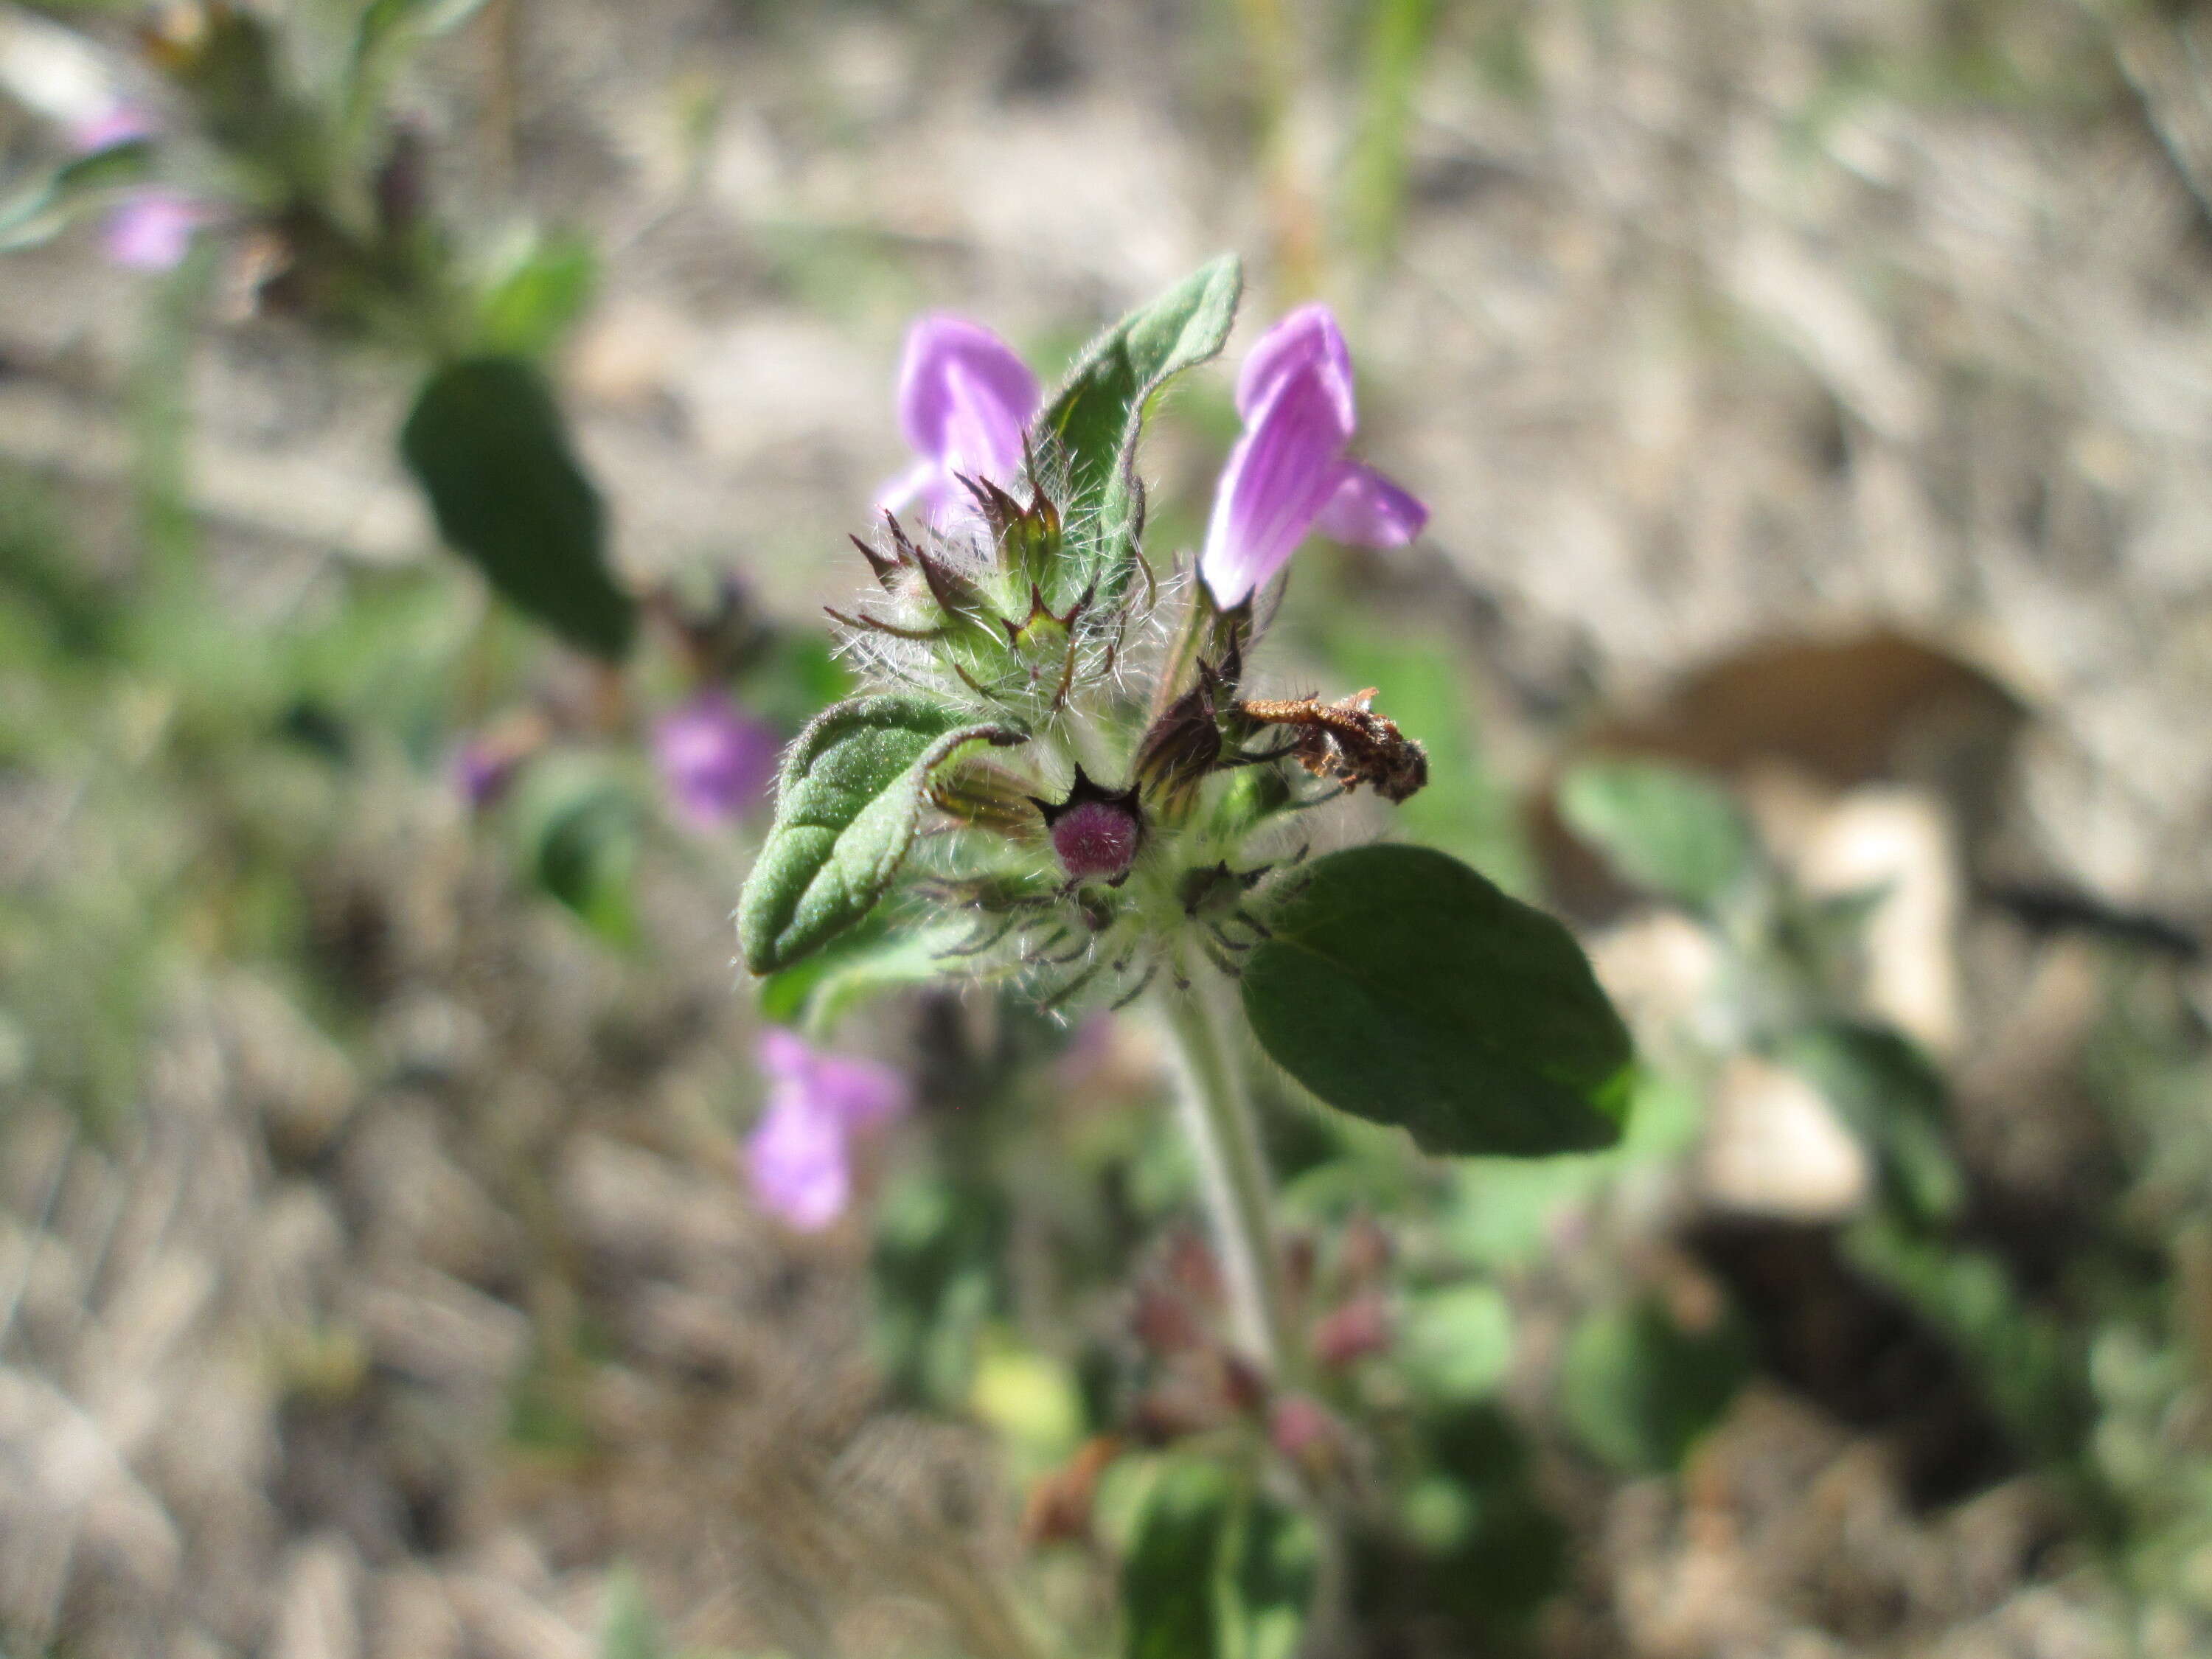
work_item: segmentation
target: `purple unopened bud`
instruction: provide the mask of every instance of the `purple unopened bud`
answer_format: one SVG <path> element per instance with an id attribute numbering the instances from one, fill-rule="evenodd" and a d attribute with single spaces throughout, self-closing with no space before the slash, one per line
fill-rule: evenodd
<path id="1" fill-rule="evenodd" d="M 1314 1328 L 1311 1349 L 1317 1362 L 1326 1369 L 1340 1369 L 1362 1358 L 1389 1349 L 1394 1335 L 1387 1302 L 1378 1293 L 1355 1297 L 1323 1316 Z"/>
<path id="2" fill-rule="evenodd" d="M 1066 873 L 1075 880 L 1121 879 L 1133 861 L 1139 838 L 1139 825 L 1133 812 L 1116 805 L 1103 801 L 1085 803 L 1065 811 L 1051 828 L 1054 845 Z"/>
<path id="3" fill-rule="evenodd" d="M 1328 1445 L 1334 1436 L 1334 1425 L 1325 1408 L 1310 1395 L 1291 1393 L 1277 1399 L 1270 1413 L 1269 1438 L 1278 1451 L 1295 1461 L 1304 1462 Z"/>
<path id="4" fill-rule="evenodd" d="M 773 728 L 741 710 L 720 692 L 709 690 L 658 721 L 653 732 L 653 751 L 665 788 L 678 815 L 701 830 L 720 830 L 764 799 L 776 768 L 781 741 Z"/>
<path id="5" fill-rule="evenodd" d="M 1103 881 L 1116 886 L 1127 877 L 1144 840 L 1144 822 L 1136 789 L 1109 793 L 1091 781 L 1079 768 L 1068 798 L 1058 805 L 1041 801 L 1036 803 L 1045 817 L 1054 850 L 1063 870 L 1072 882 Z"/>

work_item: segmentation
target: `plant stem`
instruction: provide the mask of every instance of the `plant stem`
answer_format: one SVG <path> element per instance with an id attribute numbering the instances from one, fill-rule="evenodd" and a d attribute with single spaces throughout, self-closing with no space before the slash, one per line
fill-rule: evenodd
<path id="1" fill-rule="evenodd" d="M 1154 998 L 1177 1054 L 1182 1085 L 1180 1106 L 1184 1124 L 1198 1157 L 1204 1190 L 1229 1294 L 1236 1340 L 1273 1380 L 1283 1380 L 1286 1365 L 1294 1366 L 1299 1352 L 1289 1332 L 1284 1288 L 1272 1222 L 1271 1185 L 1246 1083 L 1233 1012 L 1225 1006 L 1225 983 L 1210 968 L 1200 967 L 1184 987 L 1170 982 Z"/>
<path id="2" fill-rule="evenodd" d="M 1298 1386 L 1305 1378 L 1305 1351 L 1292 1323 L 1272 1219 L 1272 1186 L 1246 1082 L 1237 1012 L 1229 1006 L 1227 982 L 1208 966 L 1198 965 L 1186 979 L 1179 974 L 1153 995 L 1179 1061 L 1181 1115 L 1196 1152 L 1231 1307 L 1235 1339 L 1261 1365 L 1271 1384 Z M 1302 1478 L 1297 1484 L 1317 1528 L 1320 1558 L 1304 1653 L 1337 1652 L 1346 1644 L 1349 1566 L 1343 1520 L 1324 1493 Z"/>

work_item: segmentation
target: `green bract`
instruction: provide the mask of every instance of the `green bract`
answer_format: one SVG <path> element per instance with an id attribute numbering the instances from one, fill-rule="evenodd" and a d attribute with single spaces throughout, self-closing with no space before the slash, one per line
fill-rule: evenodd
<path id="1" fill-rule="evenodd" d="M 1575 941 L 1558 921 L 1510 897 L 1468 867 L 1431 848 L 1377 844 L 1323 857 L 1266 913 L 1272 936 L 1248 957 L 1241 981 L 1245 1012 L 1267 1053 L 1327 1103 L 1359 1116 L 1403 1127 L 1429 1152 L 1533 1156 L 1600 1149 L 1618 1139 L 1632 1075 L 1631 1040 Z"/>
<path id="2" fill-rule="evenodd" d="M 1023 735 L 1006 728 L 975 724 L 966 711 L 920 697 L 887 695 L 857 699 L 825 711 L 802 734 L 786 761 L 778 787 L 776 822 L 741 896 L 737 916 L 740 945 L 747 966 L 757 974 L 774 972 L 802 959 L 865 918 L 896 877 L 912 841 L 928 769 L 969 743 L 1017 744 Z"/>
<path id="3" fill-rule="evenodd" d="M 1174 376 L 1219 355 L 1234 320 L 1242 291 L 1241 263 L 1225 255 L 1199 270 L 1149 305 L 1132 313 L 1086 348 L 1043 415 L 1041 426 L 1061 445 L 1073 507 L 1069 520 L 1086 527 L 1090 535 L 1077 569 L 1084 582 L 1098 581 L 1110 590 L 1125 582 L 1136 560 L 1144 512 L 1142 488 L 1135 470 L 1135 455 L 1147 402 Z"/>

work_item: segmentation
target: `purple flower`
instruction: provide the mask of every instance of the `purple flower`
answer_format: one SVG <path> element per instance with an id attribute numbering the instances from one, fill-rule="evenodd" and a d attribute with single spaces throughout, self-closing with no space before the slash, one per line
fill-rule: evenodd
<path id="1" fill-rule="evenodd" d="M 656 722 L 653 734 L 653 752 L 665 787 L 679 816 L 702 831 L 724 827 L 763 800 L 776 770 L 781 740 L 773 728 L 743 712 L 720 692 L 709 690 Z"/>
<path id="2" fill-rule="evenodd" d="M 173 269 L 186 257 L 193 234 L 213 216 L 207 205 L 178 191 L 149 185 L 125 191 L 107 215 L 102 231 L 102 242 L 111 263 L 130 269 L 158 272 Z M 131 143 L 158 137 L 160 125 L 150 111 L 123 100 L 77 124 L 68 135 L 71 148 L 80 155 L 91 155 Z"/>
<path id="3" fill-rule="evenodd" d="M 191 237 L 211 216 L 204 205 L 175 191 L 151 186 L 127 192 L 108 215 L 102 230 L 103 246 L 111 262 L 125 268 L 150 271 L 169 270 L 179 264 L 189 252 Z"/>
<path id="4" fill-rule="evenodd" d="M 969 502 L 955 474 L 1004 483 L 1017 475 L 1024 461 L 1024 433 L 1042 403 L 1038 380 L 1008 343 L 988 328 L 940 313 L 921 318 L 908 336 L 900 378 L 897 408 L 902 431 L 921 459 L 884 489 L 878 506 L 896 511 L 919 497 L 926 514 L 935 520 L 957 515 Z"/>
<path id="5" fill-rule="evenodd" d="M 478 737 L 465 741 L 453 758 L 453 776 L 457 788 L 471 809 L 481 810 L 496 800 L 510 781 L 520 757 L 510 748 L 489 737 Z"/>
<path id="6" fill-rule="evenodd" d="M 520 766 L 544 747 L 550 734 L 544 716 L 533 709 L 511 710 L 466 738 L 451 758 L 451 774 L 454 786 L 471 810 L 483 810 L 502 796 Z"/>
<path id="7" fill-rule="evenodd" d="M 849 1136 L 888 1120 L 908 1109 L 909 1091 L 898 1073 L 874 1062 L 821 1053 L 789 1030 L 770 1027 L 763 1036 L 757 1060 L 772 1086 L 768 1107 L 746 1141 L 744 1157 L 747 1179 L 762 1204 L 798 1230 L 817 1231 L 842 1215 L 850 1199 Z"/>
<path id="8" fill-rule="evenodd" d="M 1245 427 L 1220 475 L 1200 572 L 1219 605 L 1231 607 L 1248 599 L 1277 574 L 1312 528 L 1337 539 L 1376 548 L 1402 545 L 1418 535 L 1429 516 L 1424 504 L 1384 475 L 1345 456 L 1357 424 L 1351 359 L 1335 319 L 1327 306 L 1314 303 L 1292 313 L 1264 335 L 1248 355 L 1239 377 L 1235 403 Z"/>

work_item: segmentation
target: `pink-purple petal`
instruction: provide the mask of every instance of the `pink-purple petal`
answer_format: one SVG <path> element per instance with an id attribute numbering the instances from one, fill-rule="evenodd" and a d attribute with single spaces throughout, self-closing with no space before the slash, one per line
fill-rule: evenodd
<path id="1" fill-rule="evenodd" d="M 1405 545 L 1419 535 L 1430 515 L 1425 504 L 1386 475 L 1362 463 L 1346 460 L 1338 463 L 1338 483 L 1314 523 L 1316 530 L 1337 541 L 1372 548 L 1389 548 Z"/>
<path id="2" fill-rule="evenodd" d="M 775 1083 L 802 1083 L 810 1075 L 814 1059 L 814 1049 L 797 1033 L 785 1027 L 769 1027 L 762 1033 L 756 1056 L 761 1071 Z"/>
<path id="3" fill-rule="evenodd" d="M 819 1106 L 835 1115 L 848 1130 L 860 1130 L 894 1118 L 905 1112 L 910 1101 L 905 1079 L 894 1069 L 873 1061 L 824 1054 L 817 1059 L 812 1079 L 813 1094 Z"/>
<path id="4" fill-rule="evenodd" d="M 100 112 L 78 123 L 69 132 L 69 143 L 75 153 L 88 155 L 126 143 L 155 137 L 160 125 L 151 112 L 125 100 L 106 106 Z"/>
<path id="5" fill-rule="evenodd" d="M 508 747 L 483 738 L 473 738 L 461 744 L 451 763 L 455 786 L 470 808 L 480 810 L 495 803 L 510 781 L 519 758 Z"/>
<path id="6" fill-rule="evenodd" d="M 1253 345 L 1240 370 L 1235 400 L 1239 415 L 1249 425 L 1255 422 L 1282 386 L 1292 376 L 1309 368 L 1317 374 L 1339 405 L 1339 421 L 1348 437 L 1358 423 L 1349 351 L 1331 308 L 1318 301 L 1301 307 L 1285 316 Z"/>
<path id="7" fill-rule="evenodd" d="M 875 504 L 878 512 L 901 513 L 919 499 L 926 516 L 933 520 L 943 516 L 948 502 L 951 480 L 942 467 L 933 459 L 921 459 L 886 483 L 878 493 Z"/>
<path id="8" fill-rule="evenodd" d="M 744 1167 L 749 1182 L 763 1205 L 797 1228 L 811 1231 L 826 1225 L 845 1210 L 851 1194 L 850 1136 L 902 1114 L 910 1104 L 907 1082 L 898 1073 L 877 1062 L 821 1052 L 789 1029 L 771 1027 L 762 1034 L 757 1059 L 771 1086 L 768 1107 L 745 1144 Z"/>
<path id="9" fill-rule="evenodd" d="M 959 318 L 935 313 L 919 320 L 909 334 L 902 368 L 898 402 L 901 427 L 910 447 L 947 475 L 956 472 L 1006 479 L 1021 465 L 1023 434 L 1042 400 L 1041 387 L 1035 375 L 1008 343 L 987 328 Z"/>
<path id="10" fill-rule="evenodd" d="M 1200 564 L 1201 575 L 1222 607 L 1236 606 L 1273 578 L 1303 540 L 1339 483 L 1334 468 L 1352 433 L 1345 419 L 1345 406 L 1324 368 L 1310 362 L 1279 382 L 1233 449 L 1220 477 Z"/>
<path id="11" fill-rule="evenodd" d="M 209 216 L 204 206 L 178 192 L 155 186 L 130 192 L 111 211 L 103 228 L 103 246 L 111 262 L 130 269 L 153 271 L 173 270 L 188 253 L 192 235 Z"/>
<path id="12" fill-rule="evenodd" d="M 843 1212 L 849 1200 L 851 1182 L 845 1127 L 832 1115 L 821 1111 L 801 1092 L 780 1091 L 744 1144 L 744 1167 L 751 1188 L 764 1206 L 797 1229 L 811 1231 L 827 1226 Z"/>

